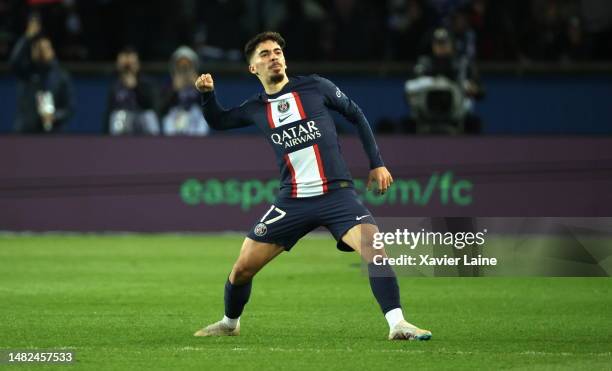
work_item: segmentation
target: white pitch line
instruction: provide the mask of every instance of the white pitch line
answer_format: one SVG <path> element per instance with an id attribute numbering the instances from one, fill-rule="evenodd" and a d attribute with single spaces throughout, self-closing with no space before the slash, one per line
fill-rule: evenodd
<path id="1" fill-rule="evenodd" d="M 351 352 L 353 351 L 373 353 L 404 353 L 419 354 L 432 353 L 428 350 L 406 349 L 362 349 L 340 348 L 327 348 L 323 349 L 317 348 L 289 348 L 271 347 L 266 350 L 273 352 L 314 352 L 319 353 L 323 352 L 327 353 L 334 352 Z M 561 356 L 565 357 L 576 356 L 584 356 L 607 357 L 612 356 L 612 352 L 594 353 L 548 352 L 531 351 L 525 351 L 521 352 L 503 353 L 507 355 L 551 356 Z M 441 349 L 436 349 L 435 352 L 439 354 L 456 355 L 464 355 L 487 354 L 486 352 L 449 351 Z M 214 348 L 205 348 L 187 346 L 179 349 L 181 351 L 209 351 Z M 233 347 L 231 351 L 261 351 L 260 347 L 251 349 L 242 347 Z M 215 350 L 220 348 L 214 347 Z"/>

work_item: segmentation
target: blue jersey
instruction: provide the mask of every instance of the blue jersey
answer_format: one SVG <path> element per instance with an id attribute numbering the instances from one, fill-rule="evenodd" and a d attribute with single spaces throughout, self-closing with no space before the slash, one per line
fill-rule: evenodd
<path id="1" fill-rule="evenodd" d="M 281 91 L 272 95 L 261 93 L 249 99 L 238 107 L 226 110 L 219 103 L 214 92 L 202 94 L 202 104 L 205 117 L 211 127 L 220 130 L 256 125 L 264 134 L 275 152 L 281 175 L 281 187 L 279 196 L 298 198 L 318 196 L 339 188 L 352 187 L 352 178 L 341 153 L 337 132 L 330 110 L 335 110 L 356 126 L 370 163 L 370 169 L 384 166 L 370 126 L 361 109 L 330 81 L 316 75 L 291 78 Z"/>

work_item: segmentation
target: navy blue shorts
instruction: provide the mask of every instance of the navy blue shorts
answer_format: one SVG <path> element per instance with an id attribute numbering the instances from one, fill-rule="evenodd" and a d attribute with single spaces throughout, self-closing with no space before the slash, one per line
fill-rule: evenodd
<path id="1" fill-rule="evenodd" d="M 342 251 L 354 251 L 341 240 L 345 233 L 355 225 L 364 224 L 377 224 L 370 212 L 359 199 L 353 188 L 333 190 L 321 196 L 302 198 L 278 198 L 274 203 L 255 224 L 248 234 L 249 238 L 259 242 L 276 244 L 284 247 L 287 252 L 296 244 L 298 240 L 311 231 L 321 226 L 326 227 L 332 234 L 337 242 L 337 248 Z"/>

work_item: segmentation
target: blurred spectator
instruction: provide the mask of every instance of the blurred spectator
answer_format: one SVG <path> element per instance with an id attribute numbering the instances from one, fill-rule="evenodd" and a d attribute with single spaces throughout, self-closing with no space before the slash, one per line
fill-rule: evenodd
<path id="1" fill-rule="evenodd" d="M 456 38 L 456 52 L 472 58 L 478 51 L 478 58 L 484 60 L 512 61 L 533 59 L 546 61 L 573 60 L 603 60 L 612 58 L 612 7 L 609 0 L 394 0 L 378 1 L 356 0 L 307 0 L 301 1 L 267 0 L 250 1 L 244 0 L 179 0 L 172 2 L 161 0 L 32 0 L 26 1 L 0 0 L 0 56 L 5 57 L 21 31 L 24 14 L 34 9 L 42 14 L 44 29 L 53 36 L 57 53 L 62 60 L 112 60 L 123 45 L 136 45 L 143 59 L 161 61 L 180 44 L 192 45 L 203 60 L 237 60 L 235 51 L 240 50 L 249 36 L 265 29 L 281 30 L 290 42 L 288 52 L 297 60 L 380 60 L 381 56 L 396 60 L 414 60 L 427 45 L 424 41 L 432 29 L 441 26 L 451 29 Z M 580 23 L 580 31 L 576 26 L 576 18 Z M 582 42 L 576 43 L 578 33 Z"/>
<path id="2" fill-rule="evenodd" d="M 458 9 L 450 16 L 450 30 L 453 35 L 455 55 L 459 57 L 466 57 L 470 61 L 475 59 L 477 54 L 476 45 L 476 34 L 472 28 L 471 23 L 470 25 L 471 7 L 466 6 Z"/>
<path id="3" fill-rule="evenodd" d="M 434 8 L 436 12 L 438 17 L 438 21 L 437 26 L 445 25 L 448 21 L 450 16 L 459 8 L 463 7 L 472 1 L 470 0 L 429 0 L 430 4 Z"/>
<path id="4" fill-rule="evenodd" d="M 199 58 L 204 62 L 213 61 L 221 61 L 238 62 L 242 63 L 243 59 L 243 55 L 241 51 L 237 49 L 231 49 L 227 50 L 219 47 L 208 44 L 208 34 L 205 26 L 199 27 L 194 36 L 194 42 L 195 50 Z"/>
<path id="5" fill-rule="evenodd" d="M 317 51 L 317 42 L 320 38 L 320 34 L 321 24 L 325 15 L 324 10 L 312 1 L 288 1 L 284 2 L 284 17 L 278 28 L 279 32 L 283 35 L 286 40 L 290 40 L 286 53 L 293 59 L 298 60 L 315 60 L 318 58 Z M 271 27 L 268 29 L 277 29 Z M 304 30 L 310 30 L 305 33 Z"/>
<path id="6" fill-rule="evenodd" d="M 515 20 L 526 18 L 524 7 L 524 1 L 514 0 L 473 0 L 470 13 L 470 24 L 476 35 L 478 58 L 481 60 L 493 60 L 497 61 L 506 60 L 517 60 L 519 57 L 519 25 Z"/>
<path id="7" fill-rule="evenodd" d="M 245 41 L 253 32 L 249 29 L 247 18 L 250 16 L 256 18 L 261 18 L 260 12 L 247 12 L 247 6 L 254 6 L 260 2 L 232 0 L 209 0 L 205 1 L 197 1 L 197 24 L 199 29 L 204 29 L 206 33 L 206 43 L 220 48 L 224 50 L 236 49 L 241 50 Z M 258 25 L 252 25 L 258 30 L 262 26 Z"/>
<path id="8" fill-rule="evenodd" d="M 68 75 L 61 67 L 56 59 L 54 50 L 50 39 L 42 34 L 40 20 L 36 15 L 29 19 L 25 35 L 18 41 L 13 50 L 9 62 L 18 79 L 17 92 L 17 107 L 15 127 L 15 132 L 26 133 L 57 132 L 70 119 L 73 109 L 73 102 L 71 81 Z"/>
<path id="9" fill-rule="evenodd" d="M 389 37 L 390 43 L 390 57 L 394 60 L 406 60 L 415 61 L 418 55 L 423 54 L 423 36 L 428 32 L 433 21 L 432 12 L 424 0 L 392 0 L 389 2 L 390 12 L 387 23 L 390 31 Z"/>
<path id="10" fill-rule="evenodd" d="M 478 73 L 474 63 L 465 56 L 456 55 L 452 38 L 447 29 L 439 28 L 433 32 L 431 44 L 431 55 L 422 56 L 415 67 L 415 78 L 426 77 L 437 78 L 441 77 L 448 81 L 449 99 L 442 94 L 438 95 L 434 94 L 427 97 L 426 109 L 435 110 L 453 109 L 461 113 L 463 130 L 469 134 L 481 133 L 482 129 L 481 119 L 473 111 L 475 100 L 484 98 L 485 93 L 480 81 Z M 462 107 L 452 107 L 452 98 L 462 103 Z M 434 80 L 427 80 L 428 85 Z"/>
<path id="11" fill-rule="evenodd" d="M 323 36 L 329 39 L 321 41 L 329 46 L 328 52 L 332 53 L 327 57 L 334 61 L 379 60 L 384 54 L 384 33 L 380 32 L 384 29 L 384 13 L 381 13 L 381 6 L 384 7 L 384 3 L 368 2 L 353 0 L 333 0 L 328 11 L 329 16 L 324 26 L 329 29 L 323 31 Z"/>
<path id="12" fill-rule="evenodd" d="M 112 135 L 138 134 L 151 135 L 156 135 L 160 133 L 159 121 L 156 115 L 157 103 L 157 97 L 156 88 L 150 80 L 140 74 L 140 60 L 137 51 L 130 47 L 125 47 L 117 56 L 116 65 L 118 77 L 109 92 L 105 122 L 107 132 Z"/>
<path id="13" fill-rule="evenodd" d="M 476 68 L 475 64 L 469 60 L 465 56 L 457 55 L 454 48 L 453 38 L 448 30 L 443 28 L 438 28 L 433 32 L 431 40 L 431 54 L 420 57 L 415 69 L 415 76 L 436 76 L 440 75 L 462 84 L 467 95 L 476 99 L 480 99 L 484 97 L 484 90 L 480 83 L 479 75 Z"/>
<path id="14" fill-rule="evenodd" d="M 86 48 L 83 44 L 82 35 L 83 28 L 81 19 L 76 4 L 76 0 L 64 0 L 63 3 L 66 9 L 65 28 L 65 44 L 63 50 L 63 57 L 73 60 L 85 60 L 88 56 L 88 52 Z"/>
<path id="15" fill-rule="evenodd" d="M 170 63 L 170 72 L 172 80 L 172 84 L 163 95 L 161 109 L 161 113 L 164 135 L 197 135 L 201 136 L 209 134 L 210 129 L 202 113 L 200 103 L 200 95 L 194 86 L 194 81 L 197 79 L 199 62 L 197 54 L 190 47 L 182 46 L 173 53 Z"/>

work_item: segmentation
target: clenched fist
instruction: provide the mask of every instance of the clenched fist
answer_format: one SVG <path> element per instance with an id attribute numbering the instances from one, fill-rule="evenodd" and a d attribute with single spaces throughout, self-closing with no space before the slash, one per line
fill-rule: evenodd
<path id="1" fill-rule="evenodd" d="M 214 82 L 212 76 L 209 74 L 204 74 L 200 75 L 195 82 L 195 86 L 198 91 L 202 93 L 210 92 L 214 90 Z"/>

